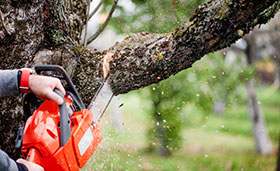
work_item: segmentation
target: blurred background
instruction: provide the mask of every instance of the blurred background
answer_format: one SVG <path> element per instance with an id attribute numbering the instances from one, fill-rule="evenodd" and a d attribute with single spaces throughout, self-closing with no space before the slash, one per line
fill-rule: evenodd
<path id="1" fill-rule="evenodd" d="M 275 18 L 265 25 L 255 29 L 243 39 L 230 47 L 221 51 L 209 54 L 194 64 L 192 68 L 183 71 L 157 84 L 123 95 L 114 98 L 100 124 L 103 134 L 102 142 L 93 156 L 82 170 L 238 170 L 275 170 L 276 166 L 280 124 L 280 13 Z M 198 0 L 93 0 L 89 13 L 97 11 L 88 22 L 85 37 L 90 37 L 101 30 L 106 25 L 106 29 L 89 44 L 87 48 L 102 50 L 110 48 L 117 41 L 123 40 L 125 36 L 140 32 L 161 33 L 168 33 L 187 20 L 197 7 L 206 1 Z M 114 8 L 112 16 L 110 14 Z M 243 34 L 241 30 L 239 34 Z"/>

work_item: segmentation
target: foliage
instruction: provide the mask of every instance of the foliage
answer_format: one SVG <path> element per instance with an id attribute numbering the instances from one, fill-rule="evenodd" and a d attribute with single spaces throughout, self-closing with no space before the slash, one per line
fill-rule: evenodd
<path id="1" fill-rule="evenodd" d="M 127 33 L 146 32 L 167 33 L 174 29 L 177 26 L 187 20 L 186 16 L 190 16 L 196 7 L 204 2 L 204 0 L 131 0 L 136 6 L 134 12 L 127 12 L 123 6 L 118 6 L 117 11 L 116 9 L 117 16 L 113 17 L 110 22 L 110 25 L 120 33 L 129 34 Z M 112 4 L 112 0 L 106 0 L 104 5 L 104 9 L 108 9 Z"/>
<path id="2" fill-rule="evenodd" d="M 247 67 L 244 63 L 245 58 L 241 56 L 236 56 L 232 59 L 226 59 L 225 55 L 220 52 L 217 53 L 209 54 L 201 60 L 193 65 L 192 70 L 186 75 L 188 84 L 188 93 L 192 93 L 192 97 L 196 96 L 197 98 L 189 99 L 192 101 L 200 108 L 206 113 L 212 113 L 213 105 L 215 101 L 219 100 L 224 101 L 226 105 L 230 107 L 232 103 L 237 103 L 241 102 L 241 96 L 240 89 L 245 82 L 246 82 L 254 75 L 255 71 L 254 67 Z"/>
<path id="3" fill-rule="evenodd" d="M 159 155 L 164 156 L 170 155 L 172 151 L 180 148 L 182 139 L 180 135 L 181 127 L 182 124 L 180 120 L 180 112 L 182 107 L 184 103 L 183 103 L 175 98 L 180 98 L 180 90 L 183 88 L 182 85 L 177 83 L 179 82 L 173 79 L 168 79 L 168 81 L 162 82 L 156 85 L 150 87 L 151 98 L 153 103 L 152 113 L 155 120 L 153 124 L 154 126 L 149 130 L 148 134 L 149 140 L 150 138 L 151 143 L 150 147 L 155 148 L 155 146 L 158 150 Z M 172 88 L 172 91 L 168 90 Z"/>
<path id="4" fill-rule="evenodd" d="M 194 64 L 192 68 L 186 71 L 183 71 L 178 74 L 151 87 L 151 97 L 153 104 L 152 112 L 155 120 L 154 125 L 149 132 L 149 136 L 152 144 L 159 141 L 160 143 L 159 150 L 164 147 L 168 154 L 173 150 L 179 148 L 181 143 L 180 132 L 182 124 L 187 124 L 181 122 L 182 117 L 191 122 L 188 118 L 189 117 L 188 112 L 181 110 L 187 105 L 194 104 L 196 111 L 201 111 L 201 115 L 208 116 L 213 112 L 213 106 L 216 100 L 220 100 L 224 102 L 228 108 L 235 104 L 239 104 L 244 102 L 244 98 L 241 94 L 240 90 L 242 87 L 242 83 L 244 83 L 252 77 L 254 73 L 254 68 L 245 67 L 243 59 L 246 59 L 237 56 L 233 63 L 226 62 L 224 55 L 221 53 L 214 53 L 205 57 L 200 61 Z M 151 145 L 151 147 L 157 147 L 159 146 Z"/>
<path id="5" fill-rule="evenodd" d="M 198 114 L 198 108 L 190 102 L 186 102 L 186 107 L 182 110 L 188 115 L 180 120 L 184 123 L 181 129 L 182 141 L 182 148 L 169 157 L 160 157 L 153 153 L 146 153 L 143 149 L 147 142 L 145 135 L 146 130 L 150 127 L 150 115 L 149 111 L 151 107 L 147 97 L 148 91 L 148 87 L 140 91 L 145 94 L 145 98 L 139 98 L 139 90 L 120 96 L 124 102 L 123 108 L 124 114 L 124 129 L 120 131 L 116 131 L 108 121 L 103 119 L 100 124 L 104 137 L 99 147 L 91 159 L 82 170 L 192 170 L 206 170 L 213 171 L 236 170 L 261 171 L 261 170 L 270 171 L 275 171 L 276 160 L 275 155 L 262 156 L 254 153 L 254 139 L 252 138 L 251 125 L 247 115 L 247 105 L 243 103 L 235 105 L 228 109 L 223 117 L 212 115 L 206 116 Z M 279 105 L 280 101 L 280 90 L 273 91 L 268 87 L 258 87 L 257 95 L 261 101 L 266 119 L 268 131 L 274 145 L 275 152 L 279 138 L 279 127 L 280 117 L 279 113 L 280 109 Z M 244 94 L 245 88 L 239 90 Z M 110 115 L 103 115 L 109 119 Z"/>

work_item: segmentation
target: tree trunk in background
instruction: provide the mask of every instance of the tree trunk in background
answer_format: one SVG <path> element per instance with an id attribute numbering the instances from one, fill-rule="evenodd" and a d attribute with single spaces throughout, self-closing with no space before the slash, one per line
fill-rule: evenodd
<path id="1" fill-rule="evenodd" d="M 121 94 L 156 83 L 192 66 L 193 63 L 208 53 L 216 51 L 229 46 L 250 31 L 257 25 L 267 23 L 269 19 L 273 17 L 280 7 L 278 0 L 212 0 L 199 7 L 189 20 L 178 27 L 172 33 L 162 34 L 140 33 L 129 36 L 106 51 L 90 51 L 79 43 L 81 33 L 86 21 L 87 1 L 80 0 L 0 0 L 0 69 L 10 69 L 33 66 L 39 64 L 55 64 L 63 66 L 71 77 L 86 105 L 90 102 L 103 80 L 103 59 L 106 54 L 111 54 L 110 69 L 110 77 L 112 90 L 116 95 Z M 27 119 L 23 114 L 19 99 L 10 97 L 0 99 L 1 110 L 0 121 L 0 147 L 14 158 L 18 157 L 15 152 L 14 145 L 17 129 Z"/>
<path id="2" fill-rule="evenodd" d="M 255 140 L 255 144 L 256 152 L 262 154 L 272 154 L 273 150 L 271 141 L 267 132 L 266 127 L 265 121 L 262 113 L 261 106 L 258 102 L 256 96 L 256 92 L 254 86 L 254 81 L 252 78 L 247 84 L 246 88 L 247 88 L 248 109 L 249 116 L 252 123 L 252 130 Z"/>
<path id="3" fill-rule="evenodd" d="M 256 96 L 256 92 L 254 82 L 254 78 L 253 78 L 248 81 L 246 88 L 247 88 L 248 112 L 249 116 L 252 124 L 252 130 L 255 140 L 255 144 L 256 152 L 262 154 L 272 154 L 273 150 L 272 148 L 272 144 L 268 134 L 266 128 L 265 120 L 262 112 L 261 105 L 258 101 Z M 254 36 L 252 33 L 250 36 L 246 37 L 246 38 L 248 45 L 247 49 L 246 54 L 248 65 L 252 65 L 254 62 L 256 58 L 256 49 L 257 49 Z"/>
<path id="4" fill-rule="evenodd" d="M 152 104 L 153 108 L 152 114 L 153 112 L 153 117 L 155 120 L 155 127 L 154 127 L 151 129 L 155 128 L 155 134 L 154 134 L 158 141 L 155 142 L 157 142 L 155 146 L 159 156 L 167 156 L 171 154 L 167 147 L 166 140 L 167 132 L 166 134 L 167 129 L 166 131 L 163 126 L 163 122 L 164 118 L 162 116 L 160 112 L 161 111 L 160 108 L 161 101 L 160 94 L 161 96 L 161 91 L 159 88 L 153 89 L 155 87 L 150 87 L 151 97 L 153 105 Z"/>
<path id="5" fill-rule="evenodd" d="M 275 60 L 275 72 L 274 70 L 275 73 L 273 85 L 276 87 L 274 88 L 278 88 L 276 89 L 280 88 L 280 62 L 279 58 L 280 60 L 280 56 L 278 56 L 279 59 L 277 60 Z"/>
<path id="6" fill-rule="evenodd" d="M 278 88 L 279 90 L 280 86 L 280 47 L 280 13 L 278 13 L 267 25 L 263 26 L 264 28 L 262 32 L 260 32 L 268 35 L 270 39 L 269 46 L 271 46 L 273 49 L 273 54 L 270 55 L 275 64 L 275 68 L 274 73 L 275 75 L 273 85 L 276 89 Z"/>
<path id="7" fill-rule="evenodd" d="M 225 114 L 225 105 L 226 107 L 225 101 L 220 99 L 219 100 L 215 99 L 217 100 L 214 100 L 213 109 L 214 113 L 221 116 Z"/>

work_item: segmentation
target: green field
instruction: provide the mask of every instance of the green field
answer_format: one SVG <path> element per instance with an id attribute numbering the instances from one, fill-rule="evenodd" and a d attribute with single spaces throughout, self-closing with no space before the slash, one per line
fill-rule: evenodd
<path id="1" fill-rule="evenodd" d="M 251 124 L 248 118 L 246 101 L 240 105 L 233 105 L 227 108 L 225 116 L 219 116 L 211 114 L 207 115 L 203 114 L 196 109 L 194 104 L 187 104 L 182 112 L 182 116 L 184 125 L 181 135 L 183 138 L 183 148 L 177 151 L 169 157 L 160 157 L 154 152 L 149 151 L 147 146 L 146 130 L 151 127 L 151 117 L 147 110 L 150 106 L 150 102 L 139 98 L 138 93 L 134 92 L 121 96 L 121 98 L 124 104 L 121 108 L 123 112 L 123 128 L 117 131 L 112 125 L 109 112 L 106 114 L 101 123 L 103 134 L 103 140 L 93 156 L 83 169 L 88 171 L 95 170 L 215 170 L 245 170 L 250 170 L 254 171 L 261 170 L 266 171 L 275 170 L 278 139 L 280 126 L 280 90 L 276 91 L 268 87 L 258 88 L 258 97 L 261 102 L 267 125 L 267 128 L 274 147 L 274 154 L 266 156 L 257 155 L 254 150 L 254 139 L 251 132 Z"/>

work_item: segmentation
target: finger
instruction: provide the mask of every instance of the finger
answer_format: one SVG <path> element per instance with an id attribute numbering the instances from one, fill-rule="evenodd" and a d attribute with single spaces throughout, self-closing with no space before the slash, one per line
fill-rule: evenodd
<path id="1" fill-rule="evenodd" d="M 63 104 L 63 99 L 57 94 L 50 89 L 48 92 L 47 97 L 48 99 L 54 101 L 59 105 Z"/>
<path id="2" fill-rule="evenodd" d="M 60 80 L 57 79 L 57 82 L 55 88 L 57 88 L 63 95 L 67 94 L 65 92 L 65 90 L 60 81 Z"/>

